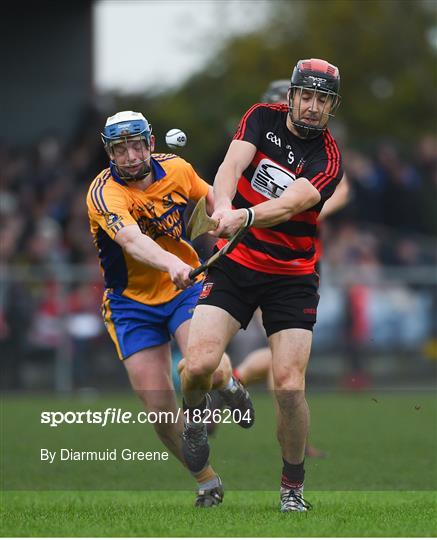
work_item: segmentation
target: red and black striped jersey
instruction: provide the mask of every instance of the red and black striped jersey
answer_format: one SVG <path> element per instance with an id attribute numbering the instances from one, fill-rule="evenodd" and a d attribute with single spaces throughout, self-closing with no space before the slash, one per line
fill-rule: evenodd
<path id="1" fill-rule="evenodd" d="M 283 192 L 297 178 L 306 178 L 320 192 L 321 200 L 317 205 L 293 217 L 287 221 L 269 228 L 258 228 L 252 227 L 240 243 L 228 256 L 233 260 L 245 266 L 261 272 L 283 275 L 300 275 L 313 273 L 318 256 L 316 248 L 317 219 L 325 201 L 332 195 L 343 174 L 340 151 L 328 129 L 315 139 L 307 140 L 295 136 L 286 126 L 288 110 L 287 105 L 256 104 L 244 115 L 234 136 L 234 140 L 248 141 L 256 146 L 257 150 L 255 156 L 238 181 L 236 194 L 233 201 L 233 208 L 245 208 L 254 206 L 272 198 L 280 197 Z M 216 247 L 220 248 L 225 245 L 226 240 L 220 239 Z"/>

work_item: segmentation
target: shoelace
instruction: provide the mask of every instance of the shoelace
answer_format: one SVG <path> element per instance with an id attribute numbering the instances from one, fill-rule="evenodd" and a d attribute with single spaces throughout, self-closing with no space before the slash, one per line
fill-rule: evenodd
<path id="1" fill-rule="evenodd" d="M 206 438 L 205 435 L 205 427 L 202 423 L 197 426 L 187 424 L 185 430 L 185 434 L 184 432 L 186 442 L 191 450 L 196 448 L 199 445 L 204 442 Z"/>
<path id="2" fill-rule="evenodd" d="M 302 495 L 295 491 L 290 490 L 281 497 L 281 501 L 286 507 L 290 508 L 297 507 L 301 506 L 308 510 L 312 509 L 312 505 L 302 497 Z"/>

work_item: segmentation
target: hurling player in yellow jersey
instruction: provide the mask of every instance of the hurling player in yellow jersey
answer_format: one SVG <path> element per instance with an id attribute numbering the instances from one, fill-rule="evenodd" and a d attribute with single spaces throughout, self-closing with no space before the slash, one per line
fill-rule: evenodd
<path id="1" fill-rule="evenodd" d="M 177 408 L 171 373 L 170 339 L 173 335 L 184 357 L 186 352 L 190 322 L 201 288 L 201 280 L 193 284 L 188 273 L 200 263 L 196 253 L 186 238 L 183 213 L 189 200 L 196 201 L 205 195 L 208 209 L 212 210 L 213 204 L 212 188 L 200 178 L 189 163 L 174 154 L 154 154 L 154 140 L 149 123 L 140 112 L 122 111 L 108 118 L 102 134 L 102 139 L 110 160 L 110 166 L 99 174 L 92 182 L 87 195 L 87 204 L 91 230 L 98 253 L 105 280 L 105 290 L 102 311 L 106 327 L 126 368 L 132 386 L 149 411 L 173 411 L 176 418 Z M 199 467 L 187 465 L 199 484 L 196 506 L 214 506 L 222 501 L 223 489 L 220 479 L 208 463 L 209 451 Z M 181 439 L 184 421 L 182 413 L 177 423 L 173 422 L 153 424 L 157 434 L 170 451 L 185 465 Z M 242 393 L 241 387 L 232 377 L 229 359 L 225 354 L 213 378 L 213 387 L 220 389 L 224 396 Z"/>

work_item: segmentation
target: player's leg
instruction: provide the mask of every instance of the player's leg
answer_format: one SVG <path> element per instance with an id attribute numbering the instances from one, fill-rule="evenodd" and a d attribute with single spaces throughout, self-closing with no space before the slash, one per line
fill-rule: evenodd
<path id="1" fill-rule="evenodd" d="M 204 421 L 210 407 L 210 397 L 208 393 L 212 386 L 212 375 L 219 365 L 228 342 L 239 328 L 239 324 L 226 312 L 219 308 L 211 306 L 197 306 L 190 326 L 190 330 L 185 357 L 185 366 L 181 374 L 181 384 L 184 400 L 185 424 L 183 438 L 183 453 L 189 469 L 193 472 L 201 470 L 208 464 L 209 450 L 207 431 Z"/>
<path id="2" fill-rule="evenodd" d="M 196 506 L 203 507 L 210 506 L 214 506 L 222 502 L 224 494 L 222 483 L 220 478 L 208 462 L 200 471 L 192 471 L 193 476 L 195 477 L 198 483 L 198 493 L 196 501 Z M 183 322 L 176 330 L 174 334 L 179 348 L 184 358 L 179 363 L 178 368 L 179 376 L 184 371 L 186 362 L 185 357 L 187 350 L 189 332 L 191 324 L 191 319 Z M 226 354 L 223 354 L 218 367 L 214 372 L 212 376 L 213 380 L 213 386 L 222 387 L 232 375 L 232 370 L 229 358 Z"/>
<path id="3" fill-rule="evenodd" d="M 278 417 L 277 436 L 282 450 L 283 464 L 281 487 L 281 511 L 295 510 L 302 511 L 309 507 L 303 499 L 304 467 L 305 448 L 309 426 L 309 409 L 305 397 L 305 375 L 311 349 L 312 333 L 309 329 L 292 328 L 280 331 L 270 336 L 269 341 L 272 351 L 272 367 L 274 391 L 277 402 L 277 413 Z"/>
<path id="4" fill-rule="evenodd" d="M 183 357 L 178 366 L 178 371 L 181 378 L 187 364 L 186 357 L 192 318 L 202 289 L 202 284 L 198 283 L 184 291 L 172 302 L 172 310 L 169 318 L 168 325 L 170 332 L 174 335 L 180 351 Z M 224 352 L 219 358 L 218 365 L 214 367 L 212 374 L 212 381 L 213 387 L 217 387 L 224 386 L 231 376 L 232 369 L 229 358 Z"/>
<path id="5" fill-rule="evenodd" d="M 143 402 L 147 410 L 171 412 L 177 414 L 176 400 L 171 375 L 170 348 L 170 336 L 165 324 L 166 314 L 162 306 L 149 306 L 123 296 L 107 291 L 103 300 L 102 309 L 105 325 L 115 345 L 120 359 L 125 365 L 132 387 Z M 177 458 L 182 461 L 180 436 L 182 429 L 182 420 L 177 423 L 156 423 L 154 427 L 162 441 Z"/>
<path id="6" fill-rule="evenodd" d="M 186 357 L 185 369 L 182 374 L 182 387 L 187 409 L 205 405 L 204 397 L 211 388 L 213 380 L 212 375 L 219 365 L 220 360 L 230 340 L 240 328 L 246 329 L 256 308 L 251 276 L 246 276 L 249 270 L 224 257 L 218 261 L 209 271 L 201 292 L 191 325 Z M 251 423 L 242 419 L 238 424 L 243 427 L 249 427 L 253 424 L 254 414 L 248 393 L 237 379 L 232 376 L 221 392 L 229 408 L 248 411 L 252 417 Z"/>
<path id="7" fill-rule="evenodd" d="M 181 354 L 185 357 L 187 354 L 187 349 L 192 315 L 202 288 L 202 284 L 197 284 L 182 293 L 172 302 L 170 316 L 168 322 L 168 328 L 175 338 Z M 204 467 L 195 469 L 187 463 L 189 469 L 198 482 L 198 493 L 195 505 L 200 507 L 214 506 L 222 502 L 224 493 L 222 484 L 220 478 L 206 460 Z M 223 387 L 230 378 L 232 374 L 232 370 L 229 358 L 225 353 L 221 359 L 217 368 L 212 375 L 214 384 Z M 185 368 L 186 362 L 184 357 L 178 364 L 179 377 Z M 195 434 L 199 435 L 199 431 L 195 430 Z"/>
<path id="8" fill-rule="evenodd" d="M 305 446 L 309 427 L 309 411 L 305 396 L 305 376 L 312 343 L 312 330 L 315 323 L 319 297 L 317 274 L 298 276 L 277 276 L 262 290 L 261 305 L 263 322 L 272 352 L 273 389 L 277 404 L 278 425 L 277 436 L 281 447 L 283 463 L 281 486 L 281 511 L 305 511 L 310 506 L 302 499 L 305 472 L 304 467 Z"/>
<path id="9" fill-rule="evenodd" d="M 181 386 L 184 396 L 184 427 L 182 439 L 182 452 L 188 468 L 192 474 L 198 478 L 199 487 L 196 505 L 201 507 L 218 505 L 222 502 L 224 494 L 222 483 L 209 464 L 209 446 L 206 425 L 202 422 L 210 404 L 210 398 L 208 392 L 212 385 L 213 374 L 221 364 L 229 364 L 229 359 L 223 360 L 224 350 L 227 344 L 225 340 L 227 336 L 225 328 L 230 326 L 229 321 L 225 323 L 221 317 L 220 323 L 213 316 L 214 308 L 201 306 L 196 308 L 192 319 L 185 321 L 175 329 L 174 334 L 184 358 L 180 365 Z M 207 310 L 214 326 L 222 339 L 214 341 L 203 324 L 204 317 L 197 318 L 196 313 L 203 308 Z M 231 372 L 230 365 L 227 366 L 228 374 Z M 238 330 L 239 324 L 234 332 Z"/>
<path id="10" fill-rule="evenodd" d="M 195 310 L 191 324 L 185 356 L 185 367 L 181 375 L 181 381 L 185 402 L 190 408 L 200 404 L 212 386 L 212 377 L 214 372 L 219 366 L 223 355 L 230 340 L 240 328 L 240 324 L 226 311 L 218 307 L 200 305 Z"/>
<path id="11" fill-rule="evenodd" d="M 161 440 L 172 453 L 186 466 L 182 453 L 182 442 L 183 416 L 177 414 L 177 407 L 170 369 L 170 348 L 168 344 L 136 353 L 126 360 L 125 364 L 132 386 L 144 404 L 146 410 L 158 413 L 162 411 L 170 412 L 174 415 L 166 422 L 162 420 L 154 424 L 154 428 Z M 196 506 L 212 506 L 220 502 L 223 497 L 223 491 L 221 480 L 209 465 L 203 470 L 193 474 L 198 484 L 198 494 L 196 500 Z"/>
<path id="12" fill-rule="evenodd" d="M 312 332 L 304 329 L 292 328 L 275 333 L 268 339 L 271 345 L 273 358 L 273 373 L 274 391 L 279 409 L 278 437 L 282 450 L 284 459 L 291 463 L 297 464 L 303 462 L 305 442 L 309 424 L 309 414 L 308 407 L 305 397 L 305 374 L 311 348 Z"/>
<path id="13" fill-rule="evenodd" d="M 185 297 L 174 312 L 169 323 L 169 327 L 175 337 L 183 357 L 178 364 L 177 371 L 180 379 L 186 363 L 185 359 L 191 318 L 199 296 L 202 286 L 199 284 L 190 288 L 191 290 L 183 293 Z M 221 410 L 224 404 L 224 400 L 218 389 L 223 390 L 230 385 L 232 374 L 232 366 L 228 355 L 224 353 L 217 369 L 213 372 L 212 379 L 212 387 L 213 391 L 210 392 L 212 411 L 217 410 Z M 208 435 L 215 430 L 217 423 L 213 420 L 207 424 Z M 212 418 L 217 417 L 212 414 Z"/>
<path id="14" fill-rule="evenodd" d="M 184 367 L 181 376 L 181 383 L 184 399 L 184 407 L 186 415 L 183 438 L 183 450 L 185 459 L 190 470 L 195 471 L 201 469 L 208 462 L 209 452 L 207 429 L 204 422 L 207 418 L 210 406 L 210 397 L 208 393 L 212 386 L 213 373 L 217 368 L 230 340 L 240 328 L 246 328 L 251 319 L 256 306 L 248 299 L 245 289 L 249 280 L 242 273 L 239 266 L 229 260 L 221 260 L 209 270 L 191 322 Z M 243 427 L 250 427 L 254 420 L 254 411 L 249 395 L 240 382 L 232 377 L 224 391 L 230 402 L 229 407 L 233 409 L 244 410 L 239 422 Z"/>
<path id="15" fill-rule="evenodd" d="M 245 386 L 249 386 L 256 383 L 268 381 L 271 371 L 272 361 L 271 350 L 267 346 L 252 352 L 234 369 L 234 373 Z"/>
<path id="16" fill-rule="evenodd" d="M 212 412 L 210 420 L 207 424 L 207 432 L 208 436 L 215 434 L 220 422 L 219 417 L 214 411 L 221 411 L 226 404 L 223 394 L 224 389 L 228 386 L 233 377 L 232 367 L 229 356 L 225 353 L 223 356 L 218 368 L 214 372 L 212 376 L 212 385 L 211 390 L 209 393 L 211 399 L 210 408 Z M 183 357 L 178 364 L 177 371 L 180 377 L 185 365 L 185 360 Z"/>
<path id="17" fill-rule="evenodd" d="M 181 444 L 181 436 L 183 424 L 183 418 L 179 414 L 179 421 L 175 421 L 178 416 L 176 398 L 172 381 L 170 349 L 169 342 L 161 345 L 139 351 L 123 361 L 132 387 L 143 403 L 147 411 L 162 412 L 171 412 L 174 417 L 167 422 L 163 421 L 154 423 L 154 428 L 158 436 L 170 451 L 185 465 L 182 455 Z"/>
<path id="18" fill-rule="evenodd" d="M 191 323 L 186 354 L 185 365 L 181 379 L 185 402 L 187 410 L 206 407 L 206 400 L 210 407 L 210 397 L 206 395 L 212 387 L 214 379 L 218 382 L 221 387 L 219 391 L 226 405 L 232 410 L 239 412 L 235 416 L 238 424 L 245 429 L 252 426 L 254 419 L 254 411 L 248 393 L 239 381 L 232 377 L 230 361 L 224 351 L 229 342 L 241 326 L 240 322 L 226 311 L 218 307 L 209 305 L 200 305 L 196 309 Z M 224 375 L 221 376 L 214 373 L 218 370 Z"/>
<path id="19" fill-rule="evenodd" d="M 181 375 L 182 388 L 184 397 L 185 423 L 183 438 L 183 447 L 184 457 L 190 470 L 195 471 L 202 469 L 208 462 L 209 450 L 206 422 L 210 419 L 211 402 L 209 392 L 212 386 L 212 374 L 218 366 L 228 342 L 240 327 L 240 323 L 224 310 L 218 307 L 201 305 L 196 308 L 191 324 L 185 360 L 185 367 Z M 225 400 L 229 399 L 229 407 L 234 410 L 238 409 L 240 414 L 237 421 L 243 427 L 249 427 L 253 424 L 254 418 L 253 407 L 247 392 L 240 383 L 232 378 L 230 383 L 232 387 L 223 389 Z"/>
<path id="20" fill-rule="evenodd" d="M 215 434 L 219 423 L 219 419 L 213 411 L 221 411 L 225 404 L 225 402 L 219 390 L 224 388 L 230 380 L 232 376 L 232 368 L 229 356 L 225 353 L 219 366 L 213 374 L 211 391 L 209 392 L 211 399 L 210 407 L 212 412 L 212 417 L 207 425 L 207 432 L 208 436 Z M 183 358 L 178 362 L 177 371 L 179 379 L 180 380 L 181 373 L 185 366 L 185 359 Z"/>
<path id="21" fill-rule="evenodd" d="M 217 368 L 215 370 L 212 375 L 212 380 L 211 389 L 223 389 L 232 377 L 232 366 L 228 354 L 224 353 Z M 187 320 L 179 326 L 175 333 L 175 337 L 183 357 L 179 363 L 177 369 L 180 376 L 185 368 L 186 363 L 185 359 L 191 320 Z"/>
<path id="22" fill-rule="evenodd" d="M 105 294 L 102 310 L 106 327 L 116 347 L 120 360 L 124 361 L 132 385 L 148 409 L 156 410 L 177 411 L 175 394 L 171 375 L 170 356 L 170 331 L 174 332 L 174 327 L 169 329 L 169 320 L 173 320 L 174 325 L 178 326 L 179 322 L 172 319 L 172 315 L 181 305 L 189 303 L 186 298 L 191 296 L 192 292 L 188 290 L 181 293 L 174 299 L 166 304 L 158 306 L 148 306 L 125 297 L 109 292 Z M 183 418 L 180 414 L 178 423 L 164 424 L 154 424 L 158 434 L 174 455 L 186 465 L 181 449 L 181 440 L 183 424 Z M 190 310 L 190 305 L 185 305 L 185 314 L 182 308 L 178 311 L 179 319 L 187 320 L 192 315 L 193 303 Z"/>
<path id="23" fill-rule="evenodd" d="M 247 356 L 233 371 L 234 375 L 246 386 L 262 382 L 266 382 L 269 390 L 273 392 L 274 386 L 272 368 L 272 354 L 269 347 L 265 347 L 254 351 Z M 310 444 L 307 438 L 305 449 L 305 456 L 315 458 L 326 458 L 326 452 Z"/>

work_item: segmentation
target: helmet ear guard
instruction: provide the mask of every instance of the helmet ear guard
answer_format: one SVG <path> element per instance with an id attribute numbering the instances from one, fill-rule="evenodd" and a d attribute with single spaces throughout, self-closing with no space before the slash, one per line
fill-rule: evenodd
<path id="1" fill-rule="evenodd" d="M 341 101 L 341 97 L 338 92 L 340 88 L 340 76 L 338 68 L 324 60 L 316 59 L 310 59 L 306 60 L 299 60 L 293 71 L 291 78 L 291 91 L 289 101 L 289 114 L 291 121 L 298 132 L 303 138 L 311 139 L 317 137 L 320 133 L 326 129 L 329 118 L 334 117 Z M 323 124 L 316 126 L 308 125 L 301 121 L 293 119 L 293 105 L 294 99 L 298 91 L 302 94 L 304 90 L 326 95 L 326 102 L 330 104 L 329 112 L 325 113 L 323 108 L 322 115 L 328 116 L 328 120 Z M 300 116 L 300 100 L 299 104 L 298 119 Z"/>

